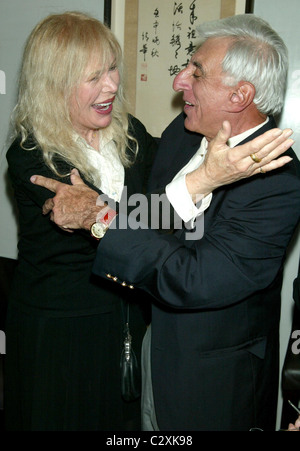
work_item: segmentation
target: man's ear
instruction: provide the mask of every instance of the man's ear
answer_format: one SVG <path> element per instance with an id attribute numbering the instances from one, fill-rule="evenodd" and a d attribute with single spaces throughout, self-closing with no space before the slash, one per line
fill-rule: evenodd
<path id="1" fill-rule="evenodd" d="M 252 103 L 255 95 L 255 88 L 253 84 L 249 82 L 247 82 L 241 81 L 235 88 L 232 92 L 230 99 L 232 111 L 235 112 L 243 111 L 246 108 Z"/>

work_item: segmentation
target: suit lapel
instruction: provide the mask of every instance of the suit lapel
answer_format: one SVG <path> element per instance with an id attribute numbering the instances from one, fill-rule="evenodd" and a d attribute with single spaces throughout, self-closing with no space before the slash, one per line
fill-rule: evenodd
<path id="1" fill-rule="evenodd" d="M 237 145 L 241 145 L 261 135 L 267 131 L 273 128 L 276 128 L 277 126 L 273 117 L 271 115 L 269 118 L 269 121 L 262 127 L 257 130 L 240 143 Z"/>
<path id="2" fill-rule="evenodd" d="M 224 200 L 228 191 L 229 190 L 233 189 L 235 185 L 226 185 L 215 190 L 213 194 L 211 203 L 208 209 L 204 213 L 204 233 L 209 230 L 211 226 L 214 222 L 217 216 L 220 209 L 223 206 Z M 269 121 L 264 126 L 259 129 L 254 133 L 246 138 L 246 139 L 237 145 L 241 145 L 261 135 L 272 128 L 276 128 L 277 126 L 273 118 L 274 117 L 269 117 Z M 245 183 L 246 179 L 235 183 Z M 187 240 L 188 246 L 191 241 L 191 239 L 189 244 Z M 180 237 L 183 237 L 182 233 Z"/>
<path id="3" fill-rule="evenodd" d="M 173 154 L 169 155 L 168 162 L 168 166 L 165 170 L 173 177 L 186 165 L 199 149 L 201 143 L 202 137 L 198 136 L 194 134 L 189 134 L 187 133 L 184 139 L 179 142 Z"/>
<path id="4" fill-rule="evenodd" d="M 174 177 L 189 161 L 199 148 L 202 138 L 202 136 L 196 133 L 192 133 L 184 129 L 183 116 L 182 117 L 182 122 L 179 121 L 180 117 L 175 120 L 175 126 L 172 127 L 172 133 L 167 133 L 166 138 L 163 135 L 152 170 L 149 182 L 149 190 L 152 191 L 168 184 Z"/>
<path id="5" fill-rule="evenodd" d="M 239 183 L 243 183 L 247 182 L 247 179 L 244 179 L 232 185 L 226 185 L 219 188 L 214 191 L 211 203 L 209 207 L 204 214 L 204 227 L 208 230 L 210 226 L 214 221 L 217 215 L 219 210 L 223 204 L 223 200 L 229 190 L 234 189 Z M 269 121 L 262 127 L 255 132 L 237 145 L 241 145 L 252 140 L 253 139 L 271 129 L 277 127 L 273 117 L 269 117 Z"/>
<path id="6" fill-rule="evenodd" d="M 175 175 L 187 164 L 190 159 L 197 151 L 201 143 L 202 136 L 198 134 L 189 132 L 186 129 L 182 134 L 182 128 L 179 122 L 172 129 L 172 135 L 169 133 L 166 140 L 162 140 L 155 163 L 154 163 L 150 180 L 150 191 L 163 187 L 172 180 Z M 222 200 L 227 191 L 228 187 L 225 186 L 218 189 L 214 192 L 211 204 L 209 208 L 205 213 L 207 225 L 209 225 L 216 212 L 222 204 Z M 241 144 L 243 144 L 262 134 L 268 130 L 277 127 L 273 117 L 269 117 L 268 123 L 244 140 Z"/>

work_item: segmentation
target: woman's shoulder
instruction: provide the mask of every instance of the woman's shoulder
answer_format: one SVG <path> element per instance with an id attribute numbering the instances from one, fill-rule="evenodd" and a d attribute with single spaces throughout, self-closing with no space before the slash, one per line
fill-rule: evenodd
<path id="1" fill-rule="evenodd" d="M 149 134 L 144 124 L 138 119 L 134 116 L 130 114 L 128 115 L 129 125 L 129 130 L 136 138 L 137 136 L 138 135 L 142 135 Z"/>
<path id="2" fill-rule="evenodd" d="M 9 147 L 6 154 L 9 172 L 14 179 L 21 181 L 21 179 L 28 178 L 29 175 L 38 174 L 57 179 L 59 178 L 45 162 L 42 151 L 38 144 L 31 138 L 27 139 L 23 144 L 19 135 L 14 140 Z M 60 173 L 70 173 L 70 165 L 58 156 L 57 156 L 52 160 Z"/>
<path id="3" fill-rule="evenodd" d="M 6 153 L 6 158 L 9 165 L 12 164 L 23 165 L 30 161 L 43 162 L 42 154 L 41 150 L 36 146 L 36 144 L 32 138 L 28 138 L 23 144 L 21 136 L 16 136 L 10 145 Z"/>
<path id="4" fill-rule="evenodd" d="M 145 148 L 149 153 L 151 148 L 153 148 L 153 152 L 156 152 L 158 142 L 157 138 L 153 137 L 147 130 L 145 126 L 140 120 L 135 117 L 131 115 L 129 115 L 129 132 L 138 142 L 140 146 L 140 147 Z"/>
<path id="5" fill-rule="evenodd" d="M 36 142 L 33 138 L 30 134 L 24 142 L 23 143 L 21 135 L 16 135 L 18 136 L 14 137 L 8 148 L 7 153 L 7 155 L 11 155 L 17 152 L 23 152 L 25 156 L 29 150 L 33 150 L 37 151 L 38 147 Z"/>

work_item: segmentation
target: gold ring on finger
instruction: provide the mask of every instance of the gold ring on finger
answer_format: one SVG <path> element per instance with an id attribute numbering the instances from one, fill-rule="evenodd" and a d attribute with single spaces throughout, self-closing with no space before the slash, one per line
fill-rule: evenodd
<path id="1" fill-rule="evenodd" d="M 256 156 L 255 153 L 252 153 L 250 156 L 252 160 L 256 163 L 262 162 L 261 161 L 261 159 Z"/>
<path id="2" fill-rule="evenodd" d="M 260 173 L 264 174 L 266 171 L 263 170 L 261 166 L 259 169 Z"/>

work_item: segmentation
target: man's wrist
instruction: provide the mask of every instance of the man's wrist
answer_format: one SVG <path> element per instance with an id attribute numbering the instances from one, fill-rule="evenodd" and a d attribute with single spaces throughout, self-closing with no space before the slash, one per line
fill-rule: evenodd
<path id="1" fill-rule="evenodd" d="M 186 175 L 186 185 L 189 192 L 195 204 L 212 192 L 213 190 L 210 184 L 209 183 L 205 183 L 204 171 L 200 172 L 201 167 L 196 170 Z"/>
<path id="2" fill-rule="evenodd" d="M 84 219 L 82 223 L 82 228 L 88 231 L 90 231 L 92 224 L 96 222 L 96 219 L 101 210 L 101 207 L 95 205 L 95 206 L 89 209 L 89 213 L 88 214 Z"/>
<path id="3" fill-rule="evenodd" d="M 109 227 L 111 223 L 114 219 L 117 214 L 115 210 L 108 206 L 103 207 L 98 213 L 96 217 L 96 221 L 91 224 L 90 231 L 92 237 L 98 240 L 102 238 L 105 234 Z"/>

